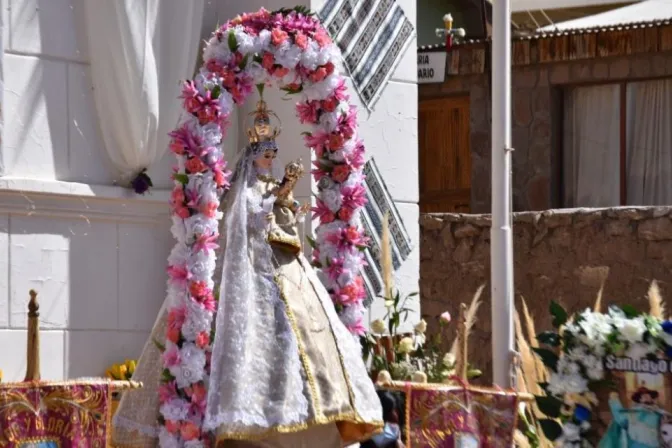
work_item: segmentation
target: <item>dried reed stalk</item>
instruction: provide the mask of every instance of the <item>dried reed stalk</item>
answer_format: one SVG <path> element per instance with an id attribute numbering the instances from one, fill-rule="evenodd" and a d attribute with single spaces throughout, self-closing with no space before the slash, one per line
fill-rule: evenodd
<path id="1" fill-rule="evenodd" d="M 468 339 L 472 327 L 476 321 L 476 315 L 481 303 L 480 298 L 485 285 L 481 285 L 476 292 L 472 299 L 469 307 L 465 314 L 465 327 L 464 336 Z M 458 338 L 456 338 L 451 346 L 450 353 L 457 358 L 458 352 Z"/>
<path id="2" fill-rule="evenodd" d="M 656 280 L 653 280 L 651 283 L 647 293 L 649 304 L 650 310 L 650 314 L 654 317 L 663 320 L 666 313 L 664 301 L 662 297 Z"/>

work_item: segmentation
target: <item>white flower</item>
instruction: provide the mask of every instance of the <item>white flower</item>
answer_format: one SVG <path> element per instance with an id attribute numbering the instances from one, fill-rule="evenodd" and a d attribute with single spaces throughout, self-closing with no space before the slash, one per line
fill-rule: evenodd
<path id="1" fill-rule="evenodd" d="M 456 358 L 454 354 L 450 352 L 449 352 L 444 355 L 443 360 L 443 364 L 447 367 L 454 367 L 456 360 Z"/>
<path id="2" fill-rule="evenodd" d="M 411 353 L 415 348 L 415 344 L 412 338 L 408 337 L 403 337 L 399 343 L 399 351 L 406 354 Z"/>
<path id="3" fill-rule="evenodd" d="M 186 228 L 183 219 L 174 215 L 171 217 L 172 221 L 171 232 L 174 238 L 179 242 L 184 243 L 186 236 Z"/>
<path id="4" fill-rule="evenodd" d="M 205 445 L 204 445 L 203 441 L 199 440 L 189 440 L 191 441 L 186 441 L 184 444 L 184 448 L 204 448 Z"/>
<path id="5" fill-rule="evenodd" d="M 159 446 L 163 448 L 181 448 L 180 441 L 176 436 L 167 431 L 165 427 L 161 427 L 159 433 Z"/>
<path id="6" fill-rule="evenodd" d="M 340 114 L 336 111 L 332 112 L 328 112 L 324 113 L 320 116 L 319 123 L 320 127 L 324 129 L 325 131 L 329 132 L 333 132 L 337 127 Z"/>
<path id="7" fill-rule="evenodd" d="M 353 325 L 362 319 L 364 308 L 360 301 L 360 303 L 356 303 L 346 307 L 343 311 L 340 316 L 341 321 L 346 325 Z"/>
<path id="8" fill-rule="evenodd" d="M 302 54 L 302 50 L 296 45 L 292 45 L 288 42 L 283 43 L 275 53 L 275 62 L 280 65 L 291 70 L 295 68 L 301 59 Z"/>
<path id="9" fill-rule="evenodd" d="M 571 442 L 575 442 L 580 440 L 580 427 L 572 423 L 566 422 L 563 427 L 563 437 L 565 441 Z"/>
<path id="10" fill-rule="evenodd" d="M 214 35 L 208 42 L 203 51 L 203 60 L 207 62 L 212 59 L 214 59 L 224 63 L 228 62 L 232 56 L 232 53 L 229 48 L 225 38 L 223 42 L 219 42 L 219 40 Z"/>
<path id="11" fill-rule="evenodd" d="M 186 419 L 189 412 L 190 407 L 190 403 L 180 398 L 175 398 L 161 405 L 160 410 L 161 415 L 167 420 L 178 421 Z"/>
<path id="12" fill-rule="evenodd" d="M 261 31 L 260 30 L 257 40 L 256 44 L 257 46 L 255 49 L 257 53 L 261 52 L 261 50 L 265 50 L 266 49 L 270 46 L 271 32 L 265 29 Z"/>
<path id="13" fill-rule="evenodd" d="M 372 332 L 377 334 L 381 334 L 385 333 L 386 329 L 386 326 L 384 322 L 380 319 L 375 319 L 371 324 L 371 328 Z"/>
<path id="14" fill-rule="evenodd" d="M 320 195 L 320 197 L 326 206 L 333 212 L 337 212 L 341 207 L 342 201 L 342 197 L 340 191 L 333 189 L 323 190 Z"/>
<path id="15" fill-rule="evenodd" d="M 195 344 L 189 342 L 184 344 L 180 351 L 180 364 L 169 368 L 171 374 L 175 377 L 178 388 L 185 388 L 203 379 L 205 363 L 206 359 L 204 351 L 197 347 Z"/>
<path id="16" fill-rule="evenodd" d="M 302 52 L 301 57 L 301 65 L 310 71 L 316 70 L 318 65 L 317 60 L 319 48 L 318 44 L 314 41 L 310 40 L 308 44 L 306 49 Z"/>
<path id="17" fill-rule="evenodd" d="M 423 319 L 422 319 L 415 325 L 414 330 L 418 333 L 423 334 L 426 332 L 427 328 L 427 324 L 425 320 Z"/>
<path id="18" fill-rule="evenodd" d="M 247 34 L 241 26 L 236 26 L 233 30 L 236 40 L 238 47 L 239 52 L 244 55 L 253 52 L 255 49 L 255 44 L 258 45 L 258 42 L 256 42 L 252 35 Z"/>
<path id="19" fill-rule="evenodd" d="M 413 382 L 420 383 L 426 383 L 428 379 L 426 373 L 425 373 L 421 371 L 417 371 L 413 373 L 411 381 Z"/>
<path id="20" fill-rule="evenodd" d="M 188 246 L 182 242 L 178 242 L 173 248 L 168 258 L 168 264 L 173 266 L 177 266 L 186 264 L 189 259 L 191 252 Z"/>
<path id="21" fill-rule="evenodd" d="M 619 328 L 621 337 L 626 341 L 631 343 L 640 342 L 642 341 L 643 334 L 645 333 L 646 329 L 645 323 L 643 317 L 638 317 L 633 319 L 625 319 L 623 322 L 621 327 Z"/>
<path id="22" fill-rule="evenodd" d="M 657 351 L 657 346 L 644 343 L 635 343 L 631 344 L 626 353 L 626 356 L 634 360 L 638 360 L 648 357 L 646 356 Z"/>
<path id="23" fill-rule="evenodd" d="M 446 311 L 442 313 L 439 318 L 440 322 L 442 325 L 446 325 L 450 323 L 451 321 L 451 314 L 447 311 Z"/>

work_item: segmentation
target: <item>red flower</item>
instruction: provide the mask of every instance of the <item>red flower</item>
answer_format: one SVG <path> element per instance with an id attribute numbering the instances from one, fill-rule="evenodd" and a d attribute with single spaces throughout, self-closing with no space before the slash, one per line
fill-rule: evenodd
<path id="1" fill-rule="evenodd" d="M 198 157 L 191 157 L 186 161 L 185 166 L 186 170 L 191 174 L 195 174 L 203 172 L 208 168 L 206 164 Z"/>
<path id="2" fill-rule="evenodd" d="M 339 134 L 330 134 L 329 137 L 328 146 L 330 150 L 335 151 L 342 149 L 344 144 L 345 140 L 343 136 Z"/>
<path id="3" fill-rule="evenodd" d="M 323 67 L 321 67 L 309 75 L 309 79 L 313 82 L 316 83 L 322 81 L 327 75 L 327 70 Z"/>
<path id="4" fill-rule="evenodd" d="M 273 54 L 269 52 L 265 52 L 263 55 L 262 60 L 262 67 L 264 67 L 267 71 L 271 71 L 275 62 L 274 63 L 274 58 Z"/>
<path id="5" fill-rule="evenodd" d="M 326 224 L 334 221 L 335 217 L 333 213 L 326 205 L 322 200 L 318 199 L 316 201 L 316 207 L 314 207 L 310 210 L 313 212 L 313 219 L 319 218 L 321 224 Z"/>
<path id="6" fill-rule="evenodd" d="M 331 175 L 332 179 L 338 182 L 342 183 L 347 180 L 349 176 L 351 171 L 349 166 L 345 164 L 341 164 L 343 165 L 338 165 L 333 168 Z"/>
<path id="7" fill-rule="evenodd" d="M 199 298 L 204 296 L 210 293 L 210 289 L 207 287 L 207 283 L 203 281 L 198 281 L 196 282 L 192 282 L 189 289 L 192 296 Z"/>
<path id="8" fill-rule="evenodd" d="M 351 221 L 354 215 L 354 210 L 344 207 L 339 210 L 338 215 L 339 219 L 343 221 L 347 222 Z"/>
<path id="9" fill-rule="evenodd" d="M 273 45 L 278 46 L 285 42 L 288 38 L 288 34 L 284 31 L 278 28 L 274 28 L 271 32 L 271 41 Z"/>
<path id="10" fill-rule="evenodd" d="M 205 331 L 198 334 L 195 342 L 198 347 L 203 348 L 207 347 L 209 343 L 209 334 Z"/>
<path id="11" fill-rule="evenodd" d="M 336 97 L 332 96 L 322 101 L 321 102 L 321 106 L 323 110 L 327 112 L 331 112 L 335 111 L 339 103 L 339 101 Z"/>
<path id="12" fill-rule="evenodd" d="M 282 78 L 288 74 L 289 73 L 289 69 L 284 67 L 277 67 L 273 72 L 273 76 L 274 76 L 278 78 Z"/>
<path id="13" fill-rule="evenodd" d="M 295 43 L 300 49 L 304 50 L 307 48 L 308 44 L 308 39 L 306 35 L 299 31 L 295 35 Z"/>
<path id="14" fill-rule="evenodd" d="M 331 39 L 330 38 L 324 29 L 324 28 L 320 27 L 315 33 L 314 35 L 314 39 L 318 44 L 321 47 L 323 47 L 330 44 L 331 43 Z"/>

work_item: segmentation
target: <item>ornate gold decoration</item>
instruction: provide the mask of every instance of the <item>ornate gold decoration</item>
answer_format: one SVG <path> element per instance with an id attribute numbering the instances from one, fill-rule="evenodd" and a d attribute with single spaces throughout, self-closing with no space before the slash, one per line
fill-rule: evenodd
<path id="1" fill-rule="evenodd" d="M 256 109 L 247 116 L 254 116 L 253 126 L 247 130 L 248 138 L 250 143 L 273 142 L 281 132 L 281 123 L 279 117 L 272 110 L 268 109 L 266 102 L 263 100 L 263 96 L 260 95 L 260 99 L 257 103 Z M 278 121 L 279 125 L 276 127 L 272 127 L 270 121 L 271 115 Z"/>

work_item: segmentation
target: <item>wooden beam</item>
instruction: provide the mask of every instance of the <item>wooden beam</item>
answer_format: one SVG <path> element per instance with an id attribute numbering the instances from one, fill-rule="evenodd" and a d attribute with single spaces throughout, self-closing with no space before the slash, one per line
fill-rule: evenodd
<path id="1" fill-rule="evenodd" d="M 38 381 L 41 379 L 40 368 L 40 349 L 39 326 L 39 305 L 37 301 L 37 292 L 30 289 L 30 299 L 28 307 L 27 354 L 27 362 L 26 375 L 23 381 Z"/>

